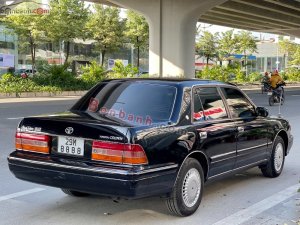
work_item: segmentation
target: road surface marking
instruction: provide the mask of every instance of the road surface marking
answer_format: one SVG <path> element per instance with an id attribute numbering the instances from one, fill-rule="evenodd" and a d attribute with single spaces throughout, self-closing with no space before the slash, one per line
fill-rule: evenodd
<path id="1" fill-rule="evenodd" d="M 33 189 L 26 190 L 24 191 L 18 192 L 11 194 L 3 196 L 0 196 L 0 202 L 8 200 L 19 197 L 31 194 L 38 192 L 44 191 L 46 189 L 40 188 L 35 188 Z"/>
<path id="2" fill-rule="evenodd" d="M 275 194 L 251 206 L 245 209 L 239 211 L 213 224 L 214 225 L 238 225 L 243 223 L 254 217 L 259 214 L 269 209 L 286 200 L 296 194 L 297 194 L 298 189 L 300 188 L 300 184 L 297 184 Z"/>
<path id="3" fill-rule="evenodd" d="M 13 118 L 7 118 L 7 120 L 17 120 L 25 118 L 23 117 L 17 117 Z"/>

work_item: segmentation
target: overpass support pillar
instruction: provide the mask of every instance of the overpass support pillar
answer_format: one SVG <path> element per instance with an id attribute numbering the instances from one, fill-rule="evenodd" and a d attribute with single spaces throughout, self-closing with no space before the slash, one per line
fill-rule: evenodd
<path id="1" fill-rule="evenodd" d="M 195 78 L 195 43 L 196 23 L 200 16 L 208 10 L 215 6 L 227 1 L 225 0 L 108 0 L 111 2 L 122 7 L 131 9 L 139 12 L 145 16 L 149 24 L 150 33 L 149 48 L 149 71 L 150 75 L 160 77 L 176 77 Z"/>

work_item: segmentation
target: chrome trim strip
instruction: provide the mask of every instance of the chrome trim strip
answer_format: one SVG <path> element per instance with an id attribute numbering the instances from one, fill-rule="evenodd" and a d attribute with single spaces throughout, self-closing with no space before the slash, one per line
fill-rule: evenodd
<path id="1" fill-rule="evenodd" d="M 220 158 L 221 157 L 235 153 L 236 153 L 236 151 L 232 151 L 227 153 L 217 155 L 210 158 L 213 159 Z"/>
<path id="2" fill-rule="evenodd" d="M 241 169 L 257 165 L 263 162 L 269 161 L 266 159 L 265 160 L 261 160 L 257 162 L 253 163 L 240 167 L 224 172 L 207 178 L 209 179 L 207 180 L 223 175 L 228 174 Z"/>
<path id="3" fill-rule="evenodd" d="M 238 156 L 235 155 L 233 156 L 219 160 L 215 161 L 212 161 L 211 164 L 215 164 L 226 160 L 230 160 L 235 158 Z"/>
<path id="4" fill-rule="evenodd" d="M 265 144 L 263 144 L 251 147 L 242 149 L 241 150 L 237 150 L 237 153 L 246 151 L 251 150 L 257 148 L 266 146 L 267 148 L 267 143 Z"/>
<path id="5" fill-rule="evenodd" d="M 96 168 L 84 168 L 75 166 L 63 165 L 55 163 L 44 162 L 31 160 L 18 158 L 14 157 L 8 157 L 9 160 L 16 161 L 24 162 L 32 164 L 47 166 L 57 167 L 58 168 L 71 169 L 76 170 L 93 172 L 111 174 L 130 175 L 142 175 L 144 174 L 156 172 L 164 170 L 173 169 L 178 167 L 178 164 L 170 165 L 157 168 L 147 169 L 140 171 L 125 171 L 120 169 L 116 169 Z"/>

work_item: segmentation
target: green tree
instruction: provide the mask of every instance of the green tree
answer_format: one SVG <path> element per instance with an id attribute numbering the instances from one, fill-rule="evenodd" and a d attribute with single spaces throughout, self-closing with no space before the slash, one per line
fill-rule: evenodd
<path id="1" fill-rule="evenodd" d="M 290 64 L 290 61 L 293 60 L 293 56 L 295 53 L 297 49 L 297 44 L 290 41 L 291 40 L 281 38 L 278 43 L 279 43 L 279 48 L 280 52 L 284 54 L 284 58 L 288 59 L 287 60 L 287 63 Z"/>
<path id="2" fill-rule="evenodd" d="M 234 54 L 237 49 L 238 40 L 234 34 L 234 30 L 233 29 L 225 32 L 223 32 L 221 33 L 219 38 L 218 47 L 219 58 L 222 60 L 228 60 L 230 63 L 231 59 L 231 55 Z"/>
<path id="3" fill-rule="evenodd" d="M 293 54 L 295 52 L 297 44 L 294 43 L 287 39 L 280 39 L 278 43 L 279 43 L 279 47 L 280 51 L 281 52 L 285 54 Z"/>
<path id="4" fill-rule="evenodd" d="M 91 14 L 88 21 L 86 25 L 87 37 L 96 41 L 96 46 L 99 50 L 101 54 L 102 58 L 101 65 L 104 65 L 105 54 L 108 52 L 112 52 L 122 46 L 124 37 L 124 21 L 120 19 L 119 15 L 120 11 L 118 8 L 113 7 L 109 7 L 101 5 L 95 5 L 95 13 Z"/>
<path id="5" fill-rule="evenodd" d="M 136 49 L 137 47 L 137 68 L 139 68 L 140 62 L 139 64 L 140 56 L 140 49 L 145 49 L 148 47 L 149 41 L 149 27 L 147 22 L 145 18 L 141 15 L 131 10 L 127 10 L 126 30 L 125 35 L 129 38 L 131 43 L 133 44 Z"/>
<path id="6" fill-rule="evenodd" d="M 15 34 L 18 36 L 18 41 L 20 49 L 25 49 L 29 46 L 31 56 L 33 71 L 35 67 L 36 61 L 36 48 L 45 38 L 44 26 L 43 25 L 45 17 L 40 15 L 13 14 L 11 14 L 1 20 L 7 29 L 7 32 Z"/>
<path id="7" fill-rule="evenodd" d="M 250 31 L 241 31 L 236 35 L 237 41 L 237 53 L 239 53 L 243 54 L 244 66 L 247 67 L 247 58 L 248 54 L 251 54 L 257 51 L 257 42 L 255 38 Z"/>
<path id="8" fill-rule="evenodd" d="M 84 30 L 88 17 L 89 11 L 85 6 L 83 1 L 79 0 L 50 0 L 50 8 L 51 8 L 49 16 L 47 16 L 47 22 L 44 24 L 47 32 L 47 35 L 51 41 L 56 42 L 64 42 L 66 45 L 66 53 L 65 64 L 69 63 L 68 62 L 70 51 L 70 43 L 73 39 L 78 38 L 83 38 L 85 33 Z"/>
<path id="9" fill-rule="evenodd" d="M 216 56 L 217 50 L 218 37 L 218 33 L 213 34 L 207 31 L 204 31 L 202 35 L 201 34 L 199 40 L 196 44 L 196 53 L 200 56 L 204 56 L 206 59 L 206 64 L 208 67 L 209 60 L 213 60 Z"/>
<path id="10" fill-rule="evenodd" d="M 292 55 L 292 60 L 290 62 L 291 65 L 295 65 L 299 66 L 300 64 L 300 45 L 297 45 L 295 48 L 295 49 Z"/>

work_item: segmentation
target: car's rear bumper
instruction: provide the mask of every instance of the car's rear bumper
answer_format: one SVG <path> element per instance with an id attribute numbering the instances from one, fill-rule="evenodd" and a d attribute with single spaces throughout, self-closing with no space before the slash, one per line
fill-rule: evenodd
<path id="1" fill-rule="evenodd" d="M 82 192 L 108 196 L 114 197 L 137 198 L 166 194 L 171 192 L 176 179 L 178 167 L 177 165 L 165 165 L 160 167 L 143 169 L 142 166 L 140 169 L 124 168 L 120 169 L 107 167 L 95 167 L 80 165 L 72 165 L 65 163 L 56 162 L 46 157 L 37 157 L 34 159 L 23 158 L 25 157 L 15 152 L 8 156 L 9 168 L 14 175 L 20 179 L 36 183 L 61 188 L 70 189 Z"/>

